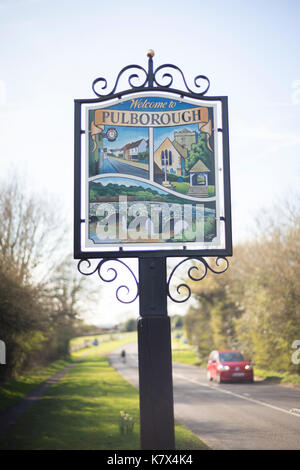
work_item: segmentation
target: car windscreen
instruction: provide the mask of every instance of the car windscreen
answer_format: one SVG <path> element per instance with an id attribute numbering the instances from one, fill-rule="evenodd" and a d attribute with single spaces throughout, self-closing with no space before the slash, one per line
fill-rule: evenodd
<path id="1" fill-rule="evenodd" d="M 239 352 L 221 352 L 223 353 L 219 353 L 220 361 L 225 362 L 246 361 L 245 360 L 245 359 L 241 353 Z"/>

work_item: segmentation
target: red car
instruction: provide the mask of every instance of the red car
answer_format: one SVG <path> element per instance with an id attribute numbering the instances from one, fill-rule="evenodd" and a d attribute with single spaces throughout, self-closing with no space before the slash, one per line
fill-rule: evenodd
<path id="1" fill-rule="evenodd" d="M 230 381 L 242 381 L 253 382 L 253 367 L 250 360 L 245 359 L 242 352 L 237 350 L 214 350 L 209 356 L 207 368 L 207 374 L 208 380 L 215 380 L 219 383 Z"/>

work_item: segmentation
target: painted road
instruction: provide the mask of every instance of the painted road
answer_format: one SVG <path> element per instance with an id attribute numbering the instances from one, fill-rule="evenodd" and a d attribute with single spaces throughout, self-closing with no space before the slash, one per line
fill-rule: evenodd
<path id="1" fill-rule="evenodd" d="M 123 173 L 128 174 L 146 179 L 150 178 L 149 177 L 149 173 L 148 171 L 120 161 L 118 161 L 109 157 L 105 157 L 104 160 L 104 165 L 101 173 Z"/>
<path id="2" fill-rule="evenodd" d="M 175 417 L 179 422 L 185 425 L 210 447 L 217 450 L 300 450 L 300 389 L 260 381 L 256 381 L 252 384 L 235 383 L 218 385 L 207 381 L 205 369 L 173 362 L 174 407 Z M 127 354 L 126 363 L 122 363 L 119 352 L 114 352 L 110 357 L 111 363 L 121 375 L 138 388 L 138 365 L 137 344 L 133 343 L 125 347 Z"/>

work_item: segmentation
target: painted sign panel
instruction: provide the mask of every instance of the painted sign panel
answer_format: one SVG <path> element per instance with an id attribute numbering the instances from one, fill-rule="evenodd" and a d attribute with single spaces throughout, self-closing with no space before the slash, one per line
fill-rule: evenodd
<path id="1" fill-rule="evenodd" d="M 220 191 L 218 177 L 219 163 L 217 129 L 217 104 L 209 101 L 195 101 L 183 98 L 176 99 L 165 94 L 154 94 L 120 99 L 113 103 L 103 103 L 86 107 L 86 212 L 90 223 L 86 224 L 85 249 L 104 246 L 129 246 L 170 247 L 196 245 L 201 248 L 220 246 Z"/>

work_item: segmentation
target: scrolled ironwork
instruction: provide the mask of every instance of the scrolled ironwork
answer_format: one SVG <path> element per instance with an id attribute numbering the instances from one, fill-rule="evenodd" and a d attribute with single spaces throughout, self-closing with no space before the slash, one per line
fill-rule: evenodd
<path id="1" fill-rule="evenodd" d="M 125 289 L 127 297 L 131 293 L 131 289 L 127 285 L 123 284 L 117 287 L 116 292 L 116 297 L 118 301 L 125 304 L 129 304 L 135 301 L 139 294 L 139 287 L 137 279 L 134 273 L 130 267 L 125 263 L 121 260 L 117 259 L 104 259 L 100 260 L 96 266 L 97 267 L 93 267 L 91 262 L 87 259 L 83 259 L 78 262 L 77 267 L 79 272 L 83 275 L 87 276 L 91 276 L 97 272 L 100 279 L 105 282 L 112 282 L 116 280 L 118 276 L 118 272 L 116 268 L 112 267 L 106 267 L 106 273 L 103 272 L 103 268 L 105 264 L 111 262 L 115 262 L 119 263 L 127 269 L 131 274 L 136 286 L 136 291 L 133 295 L 129 300 L 125 300 L 121 298 L 121 290 Z M 83 267 L 83 263 L 87 263 L 85 270 Z M 112 276 L 107 277 L 108 272 Z"/>
<path id="2" fill-rule="evenodd" d="M 92 84 L 92 88 L 95 94 L 100 98 L 111 98 L 127 94 L 135 90 L 140 91 L 154 90 L 156 88 L 162 89 L 189 96 L 201 97 L 206 94 L 210 86 L 210 80 L 204 75 L 197 75 L 194 79 L 194 84 L 197 90 L 193 91 L 188 85 L 182 70 L 178 66 L 171 64 L 162 64 L 153 71 L 153 55 L 148 53 L 148 72 L 142 66 L 134 64 L 124 67 L 119 73 L 113 87 L 107 94 L 102 91 L 107 89 L 107 81 L 104 77 L 100 77 L 94 80 Z M 128 83 L 131 88 L 117 93 L 117 89 L 121 78 L 128 71 L 132 72 L 128 78 Z M 180 76 L 187 91 L 183 90 L 175 89 L 171 87 L 174 81 L 174 72 Z M 140 84 L 136 84 L 136 80 L 140 80 Z M 100 91 L 96 91 L 100 84 Z"/>
<path id="3" fill-rule="evenodd" d="M 138 65 L 128 65 L 121 70 L 118 75 L 114 86 L 112 90 L 108 93 L 99 93 L 96 89 L 96 85 L 102 82 L 103 86 L 102 85 L 101 90 L 107 89 L 107 80 L 102 77 L 95 79 L 92 84 L 92 88 L 94 92 L 99 98 L 108 97 L 114 95 L 117 89 L 120 80 L 122 76 L 126 71 L 130 70 L 134 70 L 136 72 L 130 74 L 128 78 L 128 82 L 132 90 L 136 90 L 141 89 L 145 87 L 148 80 L 148 74 L 146 70 L 142 67 Z M 145 80 L 139 85 L 134 84 L 132 80 L 141 79 L 141 78 L 137 71 L 142 71 L 145 75 Z"/>
<path id="4" fill-rule="evenodd" d="M 188 261 L 195 261 L 200 262 L 202 273 L 200 271 L 198 266 L 193 265 L 188 269 L 187 274 L 188 278 L 192 281 L 200 281 L 204 279 L 209 271 L 215 274 L 221 274 L 225 272 L 228 268 L 229 264 L 228 260 L 224 257 L 216 257 L 215 262 L 216 267 L 212 267 L 207 261 L 204 257 L 194 257 L 192 258 L 188 257 L 179 262 L 172 270 L 167 282 L 167 294 L 171 300 L 177 303 L 183 303 L 188 300 L 191 296 L 191 288 L 186 282 L 182 282 L 176 286 L 176 290 L 178 295 L 184 295 L 182 291 L 186 292 L 184 299 L 176 299 L 171 293 L 171 282 L 174 277 L 175 273 L 179 267 Z M 220 269 L 220 264 L 225 262 L 225 267 Z M 194 275 L 194 270 L 197 274 L 201 274 L 197 276 Z"/>
<path id="5" fill-rule="evenodd" d="M 208 90 L 210 86 L 209 78 L 203 75 L 199 75 L 194 78 L 194 84 L 196 88 L 200 88 L 203 86 L 199 82 L 199 80 L 203 80 L 206 82 L 206 86 L 203 91 L 196 92 L 191 89 L 188 85 L 186 81 L 185 77 L 182 71 L 178 66 L 171 64 L 166 64 L 158 67 L 154 72 L 154 81 L 158 87 L 165 88 L 170 88 L 173 83 L 174 77 L 170 72 L 165 71 L 161 78 L 163 80 L 167 78 L 170 81 L 164 84 L 159 81 L 158 73 L 164 70 L 172 69 L 179 73 L 188 92 L 192 94 L 197 96 L 201 96 L 205 94 Z"/>

